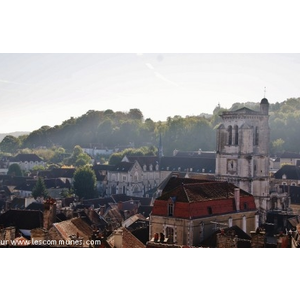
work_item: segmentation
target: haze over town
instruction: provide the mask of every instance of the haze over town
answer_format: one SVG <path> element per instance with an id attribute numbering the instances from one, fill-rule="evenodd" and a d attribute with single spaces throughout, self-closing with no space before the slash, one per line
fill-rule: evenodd
<path id="1" fill-rule="evenodd" d="M 16 131 L 33 131 L 45 125 L 52 126 L 58 125 L 71 117 L 78 117 L 90 110 L 101 110 L 128 111 L 133 107 L 141 110 L 145 119 L 150 118 L 154 121 L 165 121 L 167 117 L 205 114 L 211 114 L 218 104 L 229 109 L 234 102 L 259 102 L 265 95 L 271 103 L 282 102 L 289 98 L 300 96 L 299 76 L 300 72 L 300 54 L 200 54 L 133 53 L 115 54 L 55 54 L 16 54 L 9 54 L 0 54 L 0 97 L 2 122 L 0 132 L 5 133 Z"/>

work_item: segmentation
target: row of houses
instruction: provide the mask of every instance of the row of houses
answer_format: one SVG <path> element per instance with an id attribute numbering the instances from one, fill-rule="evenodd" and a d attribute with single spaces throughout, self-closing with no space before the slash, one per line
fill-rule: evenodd
<path id="1" fill-rule="evenodd" d="M 230 183 L 210 180 L 196 179 L 187 178 L 177 173 L 173 173 L 160 185 L 155 201 L 151 198 L 127 196 L 123 194 L 119 194 L 108 197 L 78 201 L 72 198 L 62 200 L 52 199 L 41 200 L 31 203 L 25 207 L 11 208 L 0 214 L 0 245 L 4 247 L 20 246 L 35 247 L 111 247 L 115 248 L 124 247 L 147 247 L 151 248 L 162 247 L 168 248 L 175 247 L 299 247 L 299 226 L 300 220 L 299 215 L 275 212 L 268 216 L 268 222 L 262 226 L 258 222 L 258 213 L 253 196 Z"/>

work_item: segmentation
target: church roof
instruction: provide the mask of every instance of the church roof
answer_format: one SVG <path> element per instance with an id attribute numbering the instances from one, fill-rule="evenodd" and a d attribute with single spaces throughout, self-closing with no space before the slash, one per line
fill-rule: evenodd
<path id="1" fill-rule="evenodd" d="M 231 115 L 244 115 L 246 114 L 250 115 L 248 114 L 254 115 L 261 114 L 261 112 L 252 110 L 246 107 L 243 107 L 234 111 L 227 111 L 222 113 L 222 116 Z"/>
<path id="2" fill-rule="evenodd" d="M 243 124 L 242 124 L 241 128 L 244 129 L 250 129 L 253 127 L 251 125 L 246 122 Z"/>

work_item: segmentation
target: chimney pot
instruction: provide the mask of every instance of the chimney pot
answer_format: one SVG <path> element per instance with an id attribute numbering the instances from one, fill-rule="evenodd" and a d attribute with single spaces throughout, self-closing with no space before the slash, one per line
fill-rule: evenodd
<path id="1" fill-rule="evenodd" d="M 234 195 L 236 210 L 237 212 L 240 211 L 240 190 L 239 188 L 235 188 L 234 191 Z"/>

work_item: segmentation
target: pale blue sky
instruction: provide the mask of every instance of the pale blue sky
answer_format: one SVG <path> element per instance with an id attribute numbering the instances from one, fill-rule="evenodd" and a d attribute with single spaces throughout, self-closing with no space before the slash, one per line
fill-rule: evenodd
<path id="1" fill-rule="evenodd" d="M 300 97 L 300 54 L 169 54 L 161 53 L 144 54 L 0 54 L 0 73 L 1 133 L 15 131 L 32 131 L 44 125 L 54 126 L 73 116 L 77 117 L 91 110 L 101 110 L 128 111 L 132 108 L 140 108 L 145 118 L 164 121 L 169 116 L 179 115 L 183 116 L 211 113 L 218 104 L 228 109 L 234 102 L 260 101 L 264 95 L 264 86 L 267 90 L 266 95 L 270 103 L 281 102 L 291 97 Z"/>

